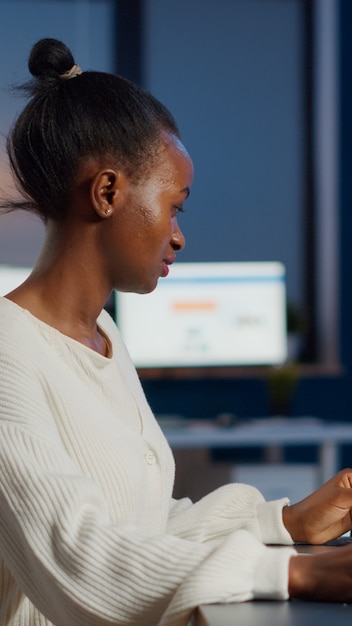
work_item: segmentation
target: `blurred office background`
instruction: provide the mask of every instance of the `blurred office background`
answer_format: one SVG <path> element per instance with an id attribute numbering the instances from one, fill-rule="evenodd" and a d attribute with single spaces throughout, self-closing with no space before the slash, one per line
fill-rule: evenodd
<path id="1" fill-rule="evenodd" d="M 352 300 L 352 228 L 350 156 L 352 145 L 352 45 L 349 32 L 352 21 L 351 0 L 0 0 L 0 84 L 1 186 L 5 192 L 12 189 L 4 155 L 6 133 L 23 102 L 9 91 L 12 84 L 28 80 L 26 62 L 32 44 L 41 37 L 58 37 L 68 44 L 81 68 L 118 72 L 147 87 L 170 108 L 178 121 L 182 136 L 195 164 L 195 182 L 181 224 L 187 240 L 183 261 L 281 261 L 287 269 L 287 300 L 305 319 L 298 382 L 291 407 L 292 415 L 311 415 L 330 420 L 349 421 L 352 417 Z M 210 418 L 223 413 L 245 418 L 271 415 L 266 371 L 235 369 L 215 371 L 141 373 L 145 390 L 155 413 Z M 33 265 L 44 233 L 37 219 L 22 213 L 0 217 L 0 264 Z"/>

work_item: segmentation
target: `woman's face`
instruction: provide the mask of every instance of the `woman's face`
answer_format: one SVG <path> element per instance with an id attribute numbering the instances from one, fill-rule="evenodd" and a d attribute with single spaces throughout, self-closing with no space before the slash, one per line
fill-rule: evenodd
<path id="1" fill-rule="evenodd" d="M 160 277 L 166 277 L 168 273 L 168 266 L 174 262 L 178 251 L 182 250 L 185 244 L 185 239 L 178 225 L 178 215 L 183 209 L 183 205 L 189 194 L 193 178 L 193 167 L 192 162 L 182 143 L 172 135 L 163 132 L 163 147 L 150 173 L 145 179 L 134 183 L 131 180 L 125 188 L 123 205 L 113 219 L 114 248 L 109 257 L 113 261 L 112 274 L 113 287 L 118 290 L 140 293 L 148 293 L 154 290 Z"/>

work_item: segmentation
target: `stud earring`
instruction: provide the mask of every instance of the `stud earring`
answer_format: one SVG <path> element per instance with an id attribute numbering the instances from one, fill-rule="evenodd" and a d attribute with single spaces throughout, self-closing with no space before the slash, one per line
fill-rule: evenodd
<path id="1" fill-rule="evenodd" d="M 110 209 L 112 208 L 108 208 L 105 210 L 105 214 L 106 216 L 110 215 L 112 210 Z"/>

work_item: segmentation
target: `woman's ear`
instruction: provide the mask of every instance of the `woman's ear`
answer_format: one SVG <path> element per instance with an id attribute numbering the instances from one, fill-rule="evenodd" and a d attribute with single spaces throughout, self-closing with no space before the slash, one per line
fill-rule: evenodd
<path id="1" fill-rule="evenodd" d="M 124 176 L 122 172 L 108 169 L 99 172 L 95 175 L 91 184 L 91 199 L 93 208 L 100 218 L 105 219 L 109 217 L 113 214 L 118 202 L 123 184 L 123 178 Z"/>

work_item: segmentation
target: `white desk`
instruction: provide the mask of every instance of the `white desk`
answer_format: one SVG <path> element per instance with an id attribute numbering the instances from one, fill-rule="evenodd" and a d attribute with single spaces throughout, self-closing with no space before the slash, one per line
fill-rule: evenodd
<path id="1" fill-rule="evenodd" d="M 168 426 L 166 420 L 161 420 L 161 427 L 172 449 L 209 448 L 229 448 L 236 449 L 248 447 L 268 448 L 274 446 L 317 446 L 319 450 L 320 480 L 322 484 L 334 475 L 340 468 L 339 458 L 340 446 L 344 444 L 352 444 L 352 424 L 346 423 L 327 424 L 315 418 L 305 417 L 292 417 L 288 418 L 276 418 L 252 420 L 237 426 L 229 427 L 219 427 L 200 420 L 178 425 Z"/>

